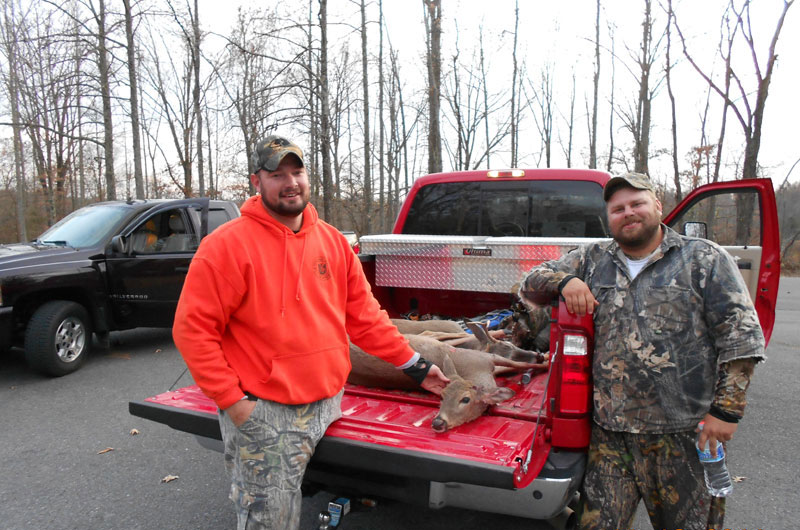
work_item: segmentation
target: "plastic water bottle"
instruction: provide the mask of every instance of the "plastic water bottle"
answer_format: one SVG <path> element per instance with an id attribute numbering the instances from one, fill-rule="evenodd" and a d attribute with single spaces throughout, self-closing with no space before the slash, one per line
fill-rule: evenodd
<path id="1" fill-rule="evenodd" d="M 717 440 L 717 453 L 715 458 L 711 453 L 708 441 L 706 441 L 705 447 L 702 449 L 697 441 L 696 444 L 699 459 L 703 467 L 705 483 L 710 494 L 715 497 L 726 497 L 732 492 L 733 487 L 730 475 L 726 464 L 725 455 L 722 443 Z M 702 432 L 703 426 L 700 422 L 699 427 Z"/>

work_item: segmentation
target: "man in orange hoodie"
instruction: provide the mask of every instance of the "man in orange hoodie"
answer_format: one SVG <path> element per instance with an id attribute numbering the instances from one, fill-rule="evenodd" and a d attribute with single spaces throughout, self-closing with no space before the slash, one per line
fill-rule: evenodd
<path id="1" fill-rule="evenodd" d="M 218 228 L 203 240 L 190 266 L 175 316 L 173 338 L 200 389 L 218 404 L 226 467 L 232 472 L 231 498 L 237 507 L 238 529 L 294 529 L 299 528 L 302 478 L 315 447 L 330 424 L 341 416 L 342 389 L 350 370 L 348 341 L 402 369 L 425 389 L 439 394 L 448 381 L 441 371 L 413 352 L 373 296 L 357 257 L 340 231 L 319 219 L 316 209 L 309 202 L 309 185 L 301 148 L 285 138 L 270 136 L 257 145 L 252 159 L 255 172 L 249 178 L 260 195 L 249 198 L 241 208 L 242 216 Z"/>

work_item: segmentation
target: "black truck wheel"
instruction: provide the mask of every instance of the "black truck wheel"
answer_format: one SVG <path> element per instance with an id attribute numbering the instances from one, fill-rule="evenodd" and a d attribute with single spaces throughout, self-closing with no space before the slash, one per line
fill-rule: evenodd
<path id="1" fill-rule="evenodd" d="M 52 376 L 62 376 L 75 371 L 83 364 L 90 350 L 92 333 L 89 315 L 82 305 L 68 301 L 52 301 L 44 304 L 37 309 L 28 323 L 25 335 L 25 357 L 30 366 L 37 370 Z"/>

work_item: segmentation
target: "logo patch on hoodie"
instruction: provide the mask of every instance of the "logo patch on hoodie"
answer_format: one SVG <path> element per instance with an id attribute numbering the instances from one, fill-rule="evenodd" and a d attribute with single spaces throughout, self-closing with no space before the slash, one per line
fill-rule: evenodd
<path id="1" fill-rule="evenodd" d="M 320 256 L 314 261 L 315 270 L 319 278 L 326 281 L 331 278 L 326 258 L 324 256 Z"/>

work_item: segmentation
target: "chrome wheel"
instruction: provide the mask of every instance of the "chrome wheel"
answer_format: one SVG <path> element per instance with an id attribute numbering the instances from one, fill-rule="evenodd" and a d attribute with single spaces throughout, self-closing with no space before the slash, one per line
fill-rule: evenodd
<path id="1" fill-rule="evenodd" d="M 87 338 L 86 335 L 86 330 L 82 322 L 78 318 L 70 317 L 62 321 L 58 327 L 55 338 L 55 343 L 56 353 L 61 361 L 68 363 L 72 362 L 80 356 L 84 350 Z"/>

